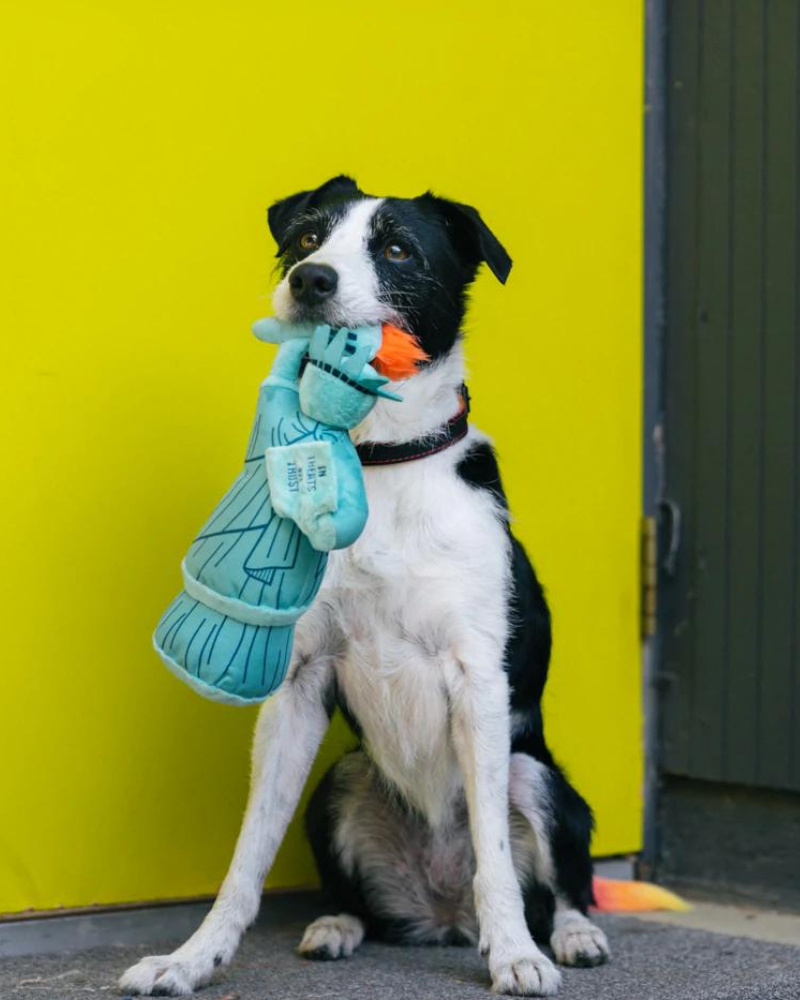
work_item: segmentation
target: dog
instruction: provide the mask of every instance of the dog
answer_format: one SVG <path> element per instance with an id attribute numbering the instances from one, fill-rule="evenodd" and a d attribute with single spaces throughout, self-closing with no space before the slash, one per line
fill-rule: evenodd
<path id="1" fill-rule="evenodd" d="M 307 831 L 331 911 L 307 927 L 298 952 L 309 958 L 340 959 L 351 955 L 367 935 L 397 942 L 476 945 L 487 958 L 493 991 L 506 995 L 549 996 L 557 992 L 561 973 L 535 942 L 549 943 L 558 964 L 596 966 L 610 956 L 606 935 L 586 917 L 592 900 L 591 811 L 554 760 L 545 742 L 541 706 L 551 647 L 550 615 L 544 592 L 520 543 L 515 538 L 492 444 L 466 421 L 462 332 L 468 290 L 482 263 L 504 284 L 511 268 L 510 257 L 474 208 L 427 193 L 412 199 L 368 197 L 350 177 L 341 176 L 275 203 L 267 213 L 282 276 L 274 294 L 275 314 L 286 321 L 353 327 L 389 322 L 413 334 L 429 358 L 413 376 L 394 385 L 404 402 L 380 400 L 352 436 L 362 452 L 370 515 L 362 536 L 348 549 L 332 552 L 319 596 L 298 623 L 288 678 L 260 711 L 254 740 L 250 797 L 232 863 L 213 907 L 197 932 L 171 955 L 145 958 L 126 972 L 119 984 L 129 994 L 172 996 L 194 992 L 231 960 L 244 932 L 256 917 L 265 880 L 336 706 L 359 736 L 359 747 L 335 763 L 313 794 L 306 815 Z"/>

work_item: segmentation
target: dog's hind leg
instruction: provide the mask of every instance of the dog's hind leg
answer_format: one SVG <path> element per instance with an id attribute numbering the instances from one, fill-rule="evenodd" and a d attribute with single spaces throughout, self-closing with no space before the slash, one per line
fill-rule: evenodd
<path id="1" fill-rule="evenodd" d="M 592 819 L 589 807 L 555 765 L 547 766 L 526 753 L 515 753 L 510 757 L 509 796 L 511 804 L 528 822 L 533 832 L 533 865 L 537 880 L 552 889 L 555 896 L 555 911 L 550 943 L 558 963 L 570 966 L 592 966 L 601 964 L 609 958 L 610 951 L 605 934 L 585 915 L 592 900 L 590 843 Z"/>
<path id="2" fill-rule="evenodd" d="M 298 950 L 307 958 L 346 958 L 360 942 L 362 933 L 369 938 L 413 945 L 478 943 L 472 887 L 475 865 L 466 813 L 466 803 L 459 797 L 453 800 L 440 824 L 432 827 L 421 813 L 410 807 L 383 778 L 363 748 L 348 753 L 329 770 L 311 796 L 306 813 L 306 831 L 315 859 L 328 913 L 339 913 L 337 917 L 323 917 L 309 925 Z"/>
<path id="3" fill-rule="evenodd" d="M 263 883 L 296 806 L 309 771 L 329 721 L 326 701 L 332 677 L 331 652 L 303 655 L 299 641 L 286 681 L 262 708 L 256 728 L 250 796 L 233 859 L 214 906 L 194 935 L 171 955 L 146 957 L 127 971 L 119 981 L 122 992 L 135 995 L 174 996 L 187 995 L 210 980 L 216 969 L 230 962 L 244 932 L 258 914 Z"/>
<path id="4" fill-rule="evenodd" d="M 610 956 L 610 950 L 605 933 L 585 915 L 571 906 L 561 898 L 557 898 L 553 932 L 550 941 L 556 959 L 559 963 L 567 966 L 588 967 L 600 965 L 606 962 Z"/>
<path id="5" fill-rule="evenodd" d="M 330 960 L 350 957 L 364 939 L 369 908 L 357 880 L 344 871 L 336 847 L 333 784 L 333 775 L 339 765 L 334 765 L 323 778 L 310 798 L 305 817 L 306 831 L 314 856 L 326 902 L 335 910 L 342 910 L 338 914 L 320 917 L 308 925 L 298 946 L 298 953 L 307 959 Z"/>

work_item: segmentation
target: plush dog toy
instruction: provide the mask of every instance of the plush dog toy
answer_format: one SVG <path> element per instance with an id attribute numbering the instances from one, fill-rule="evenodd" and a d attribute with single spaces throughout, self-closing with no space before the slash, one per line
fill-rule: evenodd
<path id="1" fill-rule="evenodd" d="M 363 529 L 368 513 L 360 462 L 347 432 L 369 413 L 379 396 L 401 399 L 383 388 L 389 379 L 370 364 L 387 340 L 384 368 L 392 377 L 415 370 L 418 348 L 411 337 L 392 328 L 366 327 L 353 330 L 317 326 L 313 331 L 265 318 L 253 327 L 257 338 L 281 344 L 269 374 L 261 386 L 255 420 L 242 471 L 195 539 L 182 564 L 184 588 L 162 616 L 154 635 L 154 646 L 166 665 L 196 691 L 214 700 L 239 705 L 262 701 L 283 682 L 291 654 L 295 621 L 311 604 L 321 584 L 329 550 L 352 545 Z"/>

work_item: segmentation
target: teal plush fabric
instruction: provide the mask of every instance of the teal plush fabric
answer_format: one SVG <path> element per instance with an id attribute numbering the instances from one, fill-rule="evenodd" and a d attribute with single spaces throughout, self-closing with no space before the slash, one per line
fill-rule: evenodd
<path id="1" fill-rule="evenodd" d="M 260 389 L 255 420 L 242 471 L 194 540 L 182 564 L 184 588 L 167 609 L 155 629 L 154 646 L 166 665 L 181 679 L 207 698 L 231 704 L 248 704 L 264 700 L 282 683 L 290 660 L 295 622 L 314 600 L 323 578 L 329 550 L 352 544 L 363 530 L 368 512 L 360 463 L 347 431 L 367 415 L 379 395 L 391 396 L 383 387 L 386 381 L 369 364 L 380 346 L 380 327 L 332 331 L 327 325 L 310 330 L 261 319 L 253 329 L 258 337 L 281 344 L 270 373 Z"/>

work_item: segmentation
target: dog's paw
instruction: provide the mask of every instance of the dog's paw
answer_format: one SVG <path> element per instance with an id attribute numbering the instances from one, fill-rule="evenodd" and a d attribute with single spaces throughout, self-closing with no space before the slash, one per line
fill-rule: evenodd
<path id="1" fill-rule="evenodd" d="M 192 967 L 192 963 L 185 961 L 178 961 L 172 955 L 147 957 L 128 969 L 119 980 L 119 988 L 123 994 L 138 996 L 175 997 L 190 995 L 210 978 L 210 971 Z"/>
<path id="2" fill-rule="evenodd" d="M 550 960 L 536 949 L 511 958 L 494 961 L 490 958 L 490 970 L 492 981 L 492 991 L 502 995 L 533 997 L 548 997 L 556 994 L 560 985 L 561 975 Z"/>
<path id="3" fill-rule="evenodd" d="M 306 958 L 318 960 L 332 960 L 350 957 L 362 942 L 364 937 L 364 926 L 358 918 L 345 914 L 334 916 L 325 916 L 317 919 L 308 926 L 298 947 L 299 954 Z"/>
<path id="4" fill-rule="evenodd" d="M 562 965 L 577 967 L 590 967 L 600 965 L 606 962 L 610 956 L 610 950 L 606 936 L 603 931 L 584 917 L 580 917 L 566 921 L 555 929 L 551 936 L 550 943 L 557 961 Z"/>

